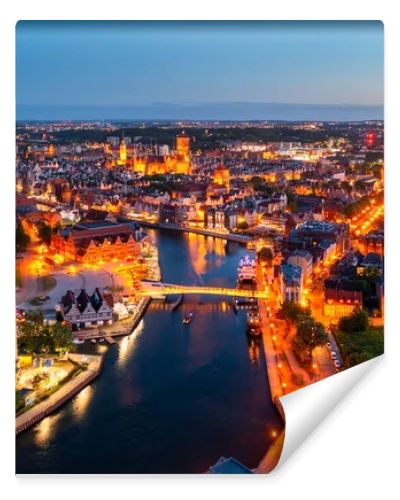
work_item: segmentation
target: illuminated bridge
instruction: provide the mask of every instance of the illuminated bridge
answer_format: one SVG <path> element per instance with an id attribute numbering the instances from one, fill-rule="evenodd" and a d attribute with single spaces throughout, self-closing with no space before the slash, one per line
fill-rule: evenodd
<path id="1" fill-rule="evenodd" d="M 142 285 L 141 292 L 142 295 L 154 297 L 175 294 L 197 294 L 218 295 L 236 297 L 259 298 L 267 298 L 267 291 L 242 290 L 244 289 L 227 288 L 204 286 L 198 286 L 200 285 L 190 286 L 184 285 L 142 281 L 141 284 Z"/>

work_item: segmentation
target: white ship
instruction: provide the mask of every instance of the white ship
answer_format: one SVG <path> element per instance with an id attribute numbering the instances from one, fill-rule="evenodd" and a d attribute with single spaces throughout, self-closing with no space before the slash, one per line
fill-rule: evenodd
<path id="1" fill-rule="evenodd" d="M 238 284 L 245 283 L 256 283 L 256 263 L 255 259 L 250 257 L 249 255 L 245 255 L 244 258 L 240 258 L 238 269 Z"/>

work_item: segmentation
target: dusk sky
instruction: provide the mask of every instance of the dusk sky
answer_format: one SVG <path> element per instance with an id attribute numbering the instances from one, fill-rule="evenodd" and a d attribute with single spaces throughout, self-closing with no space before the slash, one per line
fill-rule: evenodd
<path id="1" fill-rule="evenodd" d="M 379 22 L 252 22 L 235 23 L 165 22 L 19 22 L 16 31 L 17 65 L 17 119 L 96 119 L 101 118 L 180 119 L 381 119 L 383 114 L 383 25 Z"/>

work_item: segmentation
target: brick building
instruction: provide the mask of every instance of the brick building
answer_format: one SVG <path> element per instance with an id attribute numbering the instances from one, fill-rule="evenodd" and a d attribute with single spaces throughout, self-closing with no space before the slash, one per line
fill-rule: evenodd
<path id="1" fill-rule="evenodd" d="M 91 264 L 101 261 L 109 261 L 114 259 L 121 260 L 126 260 L 139 255 L 142 247 L 135 237 L 137 226 L 133 227 L 131 223 L 113 223 L 104 221 L 97 223 L 90 223 L 83 226 L 78 226 L 71 230 L 64 230 L 52 236 L 50 248 L 56 253 L 64 257 L 65 261 L 76 261 Z"/>

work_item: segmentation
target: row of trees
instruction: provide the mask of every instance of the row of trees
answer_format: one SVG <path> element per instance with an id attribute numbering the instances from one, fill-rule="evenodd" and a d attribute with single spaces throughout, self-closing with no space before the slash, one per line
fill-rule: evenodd
<path id="1" fill-rule="evenodd" d="M 312 316 L 309 308 L 304 308 L 295 303 L 290 301 L 286 301 L 282 305 L 280 313 L 281 317 L 285 319 L 289 323 L 296 326 L 296 334 L 292 341 L 292 347 L 301 360 L 305 363 L 311 362 L 313 349 L 318 346 L 322 345 L 328 341 L 328 337 L 322 323 L 316 321 Z"/>
<path id="2" fill-rule="evenodd" d="M 70 327 L 65 324 L 57 322 L 55 325 L 44 325 L 44 319 L 42 311 L 28 311 L 18 328 L 18 350 L 30 354 L 36 355 L 40 357 L 52 353 L 57 353 L 61 355 L 74 349 L 72 333 Z"/>
<path id="3" fill-rule="evenodd" d="M 359 216 L 362 211 L 370 206 L 371 200 L 371 196 L 367 195 L 347 205 L 343 210 L 344 215 L 347 217 Z M 377 203 L 383 201 L 383 194 L 378 196 L 374 196 L 374 198 Z"/>

